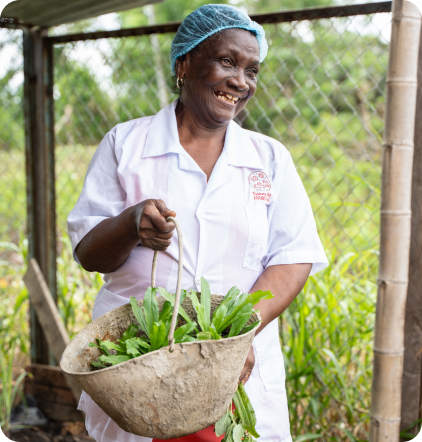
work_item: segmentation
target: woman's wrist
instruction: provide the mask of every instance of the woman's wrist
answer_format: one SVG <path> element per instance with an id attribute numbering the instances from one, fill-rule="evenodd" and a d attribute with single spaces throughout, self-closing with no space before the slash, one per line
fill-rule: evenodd
<path id="1" fill-rule="evenodd" d="M 139 244 L 140 243 L 139 228 L 140 220 L 142 215 L 143 207 L 143 203 L 141 203 L 130 207 L 121 213 L 122 219 L 128 236 Z"/>

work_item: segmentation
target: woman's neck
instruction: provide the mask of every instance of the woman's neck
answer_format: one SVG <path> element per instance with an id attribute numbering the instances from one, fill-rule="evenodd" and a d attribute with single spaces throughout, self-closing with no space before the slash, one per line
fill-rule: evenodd
<path id="1" fill-rule="evenodd" d="M 224 147 L 225 136 L 228 124 L 213 128 L 209 127 L 201 121 L 198 117 L 179 101 L 176 108 L 176 117 L 180 142 L 182 146 L 195 161 L 207 176 L 207 182 L 215 165 Z"/>

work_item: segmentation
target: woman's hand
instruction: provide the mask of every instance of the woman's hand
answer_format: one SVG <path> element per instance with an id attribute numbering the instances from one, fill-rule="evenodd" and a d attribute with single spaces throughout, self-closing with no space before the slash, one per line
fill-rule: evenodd
<path id="1" fill-rule="evenodd" d="M 161 200 L 150 199 L 142 202 L 134 206 L 135 220 L 141 245 L 158 251 L 164 251 L 169 247 L 175 226 L 173 222 L 169 222 L 165 219 L 170 216 L 175 217 L 176 213 L 167 208 L 165 202 Z"/>
<path id="2" fill-rule="evenodd" d="M 88 232 L 75 249 L 76 253 L 83 268 L 89 271 L 96 271 L 102 273 L 111 273 L 125 263 L 133 249 L 140 244 L 154 250 L 166 250 L 169 245 L 175 227 L 173 223 L 165 221 L 168 216 L 176 216 L 175 212 L 168 209 L 163 201 L 150 199 L 126 209 L 120 215 L 103 220 L 98 225 Z"/>
<path id="3" fill-rule="evenodd" d="M 253 349 L 253 347 L 251 346 L 247 357 L 245 363 L 244 367 L 241 374 L 239 378 L 239 382 L 243 382 L 243 384 L 245 384 L 249 378 L 252 372 L 252 370 L 255 364 L 255 357 Z"/>

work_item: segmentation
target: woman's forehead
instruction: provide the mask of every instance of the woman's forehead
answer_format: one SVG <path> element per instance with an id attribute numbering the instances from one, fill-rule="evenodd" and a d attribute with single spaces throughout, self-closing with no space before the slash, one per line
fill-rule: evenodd
<path id="1" fill-rule="evenodd" d="M 218 52 L 223 51 L 230 52 L 237 56 L 244 55 L 253 56 L 259 65 L 259 52 L 260 50 L 258 41 L 254 34 L 247 30 L 234 28 L 235 29 L 228 29 L 221 31 L 210 38 L 210 44 L 206 45 L 207 49 L 212 52 Z"/>

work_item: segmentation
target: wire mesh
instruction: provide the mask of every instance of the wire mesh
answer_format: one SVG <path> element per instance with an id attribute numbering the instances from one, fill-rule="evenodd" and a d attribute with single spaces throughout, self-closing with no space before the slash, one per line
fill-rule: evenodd
<path id="1" fill-rule="evenodd" d="M 2 344 L 2 351 L 7 352 L 12 343 L 17 340 L 24 354 L 28 349 L 28 322 L 24 306 L 27 296 L 21 276 L 24 268 L 24 257 L 26 249 L 26 188 L 25 157 L 25 135 L 23 101 L 23 74 L 22 31 L 18 30 L 0 29 L 0 186 L 0 340 Z"/>

